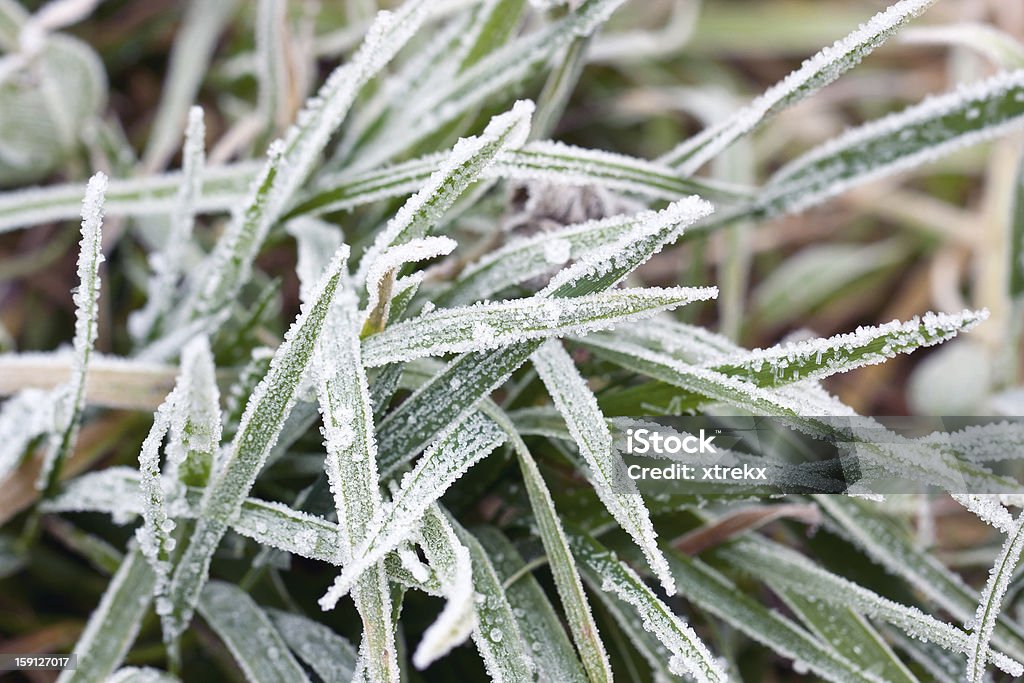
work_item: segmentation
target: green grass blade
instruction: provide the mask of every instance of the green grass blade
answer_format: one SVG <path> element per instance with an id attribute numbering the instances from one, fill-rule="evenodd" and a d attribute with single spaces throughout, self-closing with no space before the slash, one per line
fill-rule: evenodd
<path id="1" fill-rule="evenodd" d="M 895 602 L 816 565 L 805 557 L 781 545 L 763 539 L 745 538 L 713 551 L 715 557 L 726 562 L 734 568 L 764 581 L 779 591 L 794 591 L 805 597 L 826 603 L 837 609 L 850 609 L 873 620 L 892 624 L 917 642 L 932 643 L 945 650 L 965 654 L 969 651 L 969 635 L 957 627 L 940 621 L 916 608 Z M 1020 664 L 1000 653 L 988 652 L 1001 668 L 1015 676 L 1022 668 Z"/>
<path id="2" fill-rule="evenodd" d="M 758 201 L 759 211 L 768 215 L 801 210 L 821 202 L 859 184 L 925 163 L 960 148 L 994 138 L 1018 127 L 1024 120 L 1024 69 L 1002 73 L 947 94 L 933 97 L 899 112 L 851 130 L 828 143 L 810 151 L 781 169 L 770 179 Z"/>
<path id="3" fill-rule="evenodd" d="M 671 595 L 676 592 L 667 564 L 657 545 L 657 534 L 651 522 L 649 513 L 632 479 L 624 475 L 624 462 L 613 447 L 612 438 L 596 400 L 568 354 L 558 341 L 550 340 L 534 353 L 531 360 L 555 406 L 562 415 L 586 465 L 588 477 L 604 505 L 642 551 L 647 563 L 667 593 Z"/>
<path id="4" fill-rule="evenodd" d="M 570 683 L 583 683 L 588 680 L 559 618 L 541 586 L 529 571 L 513 544 L 499 531 L 492 527 L 481 527 L 474 533 L 491 559 L 495 569 L 505 588 L 505 593 L 537 669 L 537 679 Z"/>
<path id="5" fill-rule="evenodd" d="M 904 531 L 887 518 L 873 511 L 863 502 L 841 496 L 817 496 L 816 500 L 845 534 L 874 559 L 896 575 L 901 576 L 916 589 L 957 618 L 965 622 L 970 620 L 981 601 L 977 593 L 965 584 L 961 578 L 942 565 L 936 558 L 917 547 Z M 1012 656 L 1024 662 L 1024 629 L 1005 615 L 1000 614 L 992 641 Z"/>
<path id="6" fill-rule="evenodd" d="M 74 291 L 75 317 L 74 352 L 70 382 L 60 388 L 56 395 L 54 432 L 49 439 L 36 485 L 46 496 L 55 492 L 64 462 L 74 447 L 77 438 L 85 403 L 86 376 L 98 333 L 99 319 L 99 300 L 101 284 L 99 269 L 105 259 L 102 252 L 102 231 L 104 196 L 107 188 L 107 178 L 103 173 L 98 173 L 90 179 L 82 207 L 81 241 L 77 269 L 79 284 Z"/>
<path id="7" fill-rule="evenodd" d="M 782 590 L 782 596 L 788 605 L 820 640 L 828 644 L 839 654 L 861 669 L 891 683 L 917 683 L 917 679 L 865 619 L 847 607 L 835 606 L 807 596 L 799 589 Z"/>
<path id="8" fill-rule="evenodd" d="M 532 456 L 513 426 L 505 428 L 516 450 L 525 485 L 535 520 L 547 555 L 553 578 L 566 614 L 566 620 L 590 682 L 613 681 L 610 664 L 569 546 L 569 542 L 560 521 L 550 493 Z"/>
<path id="9" fill-rule="evenodd" d="M 570 541 L 576 558 L 589 582 L 597 586 L 605 593 L 613 593 L 642 618 L 645 630 L 651 631 L 671 655 L 669 670 L 678 677 L 688 674 L 698 681 L 704 682 L 729 680 L 720 665 L 692 629 L 669 609 L 626 564 L 619 560 L 613 553 L 587 534 L 573 530 L 570 533 Z M 688 590 L 681 585 L 680 590 Z"/>
<path id="10" fill-rule="evenodd" d="M 776 113 L 803 100 L 859 64 L 866 56 L 883 43 L 911 19 L 925 11 L 936 0 L 901 0 L 875 16 L 852 33 L 806 60 L 797 71 L 793 72 L 750 104 L 719 124 L 682 143 L 658 161 L 677 167 L 686 176 L 695 172 L 705 163 L 714 158 L 737 140 L 748 134 Z"/>
<path id="11" fill-rule="evenodd" d="M 278 632 L 299 659 L 306 663 L 324 683 L 351 683 L 356 663 L 356 650 L 348 641 L 335 633 L 329 627 L 302 616 L 279 610 L 266 610 Z"/>
<path id="12" fill-rule="evenodd" d="M 425 357 L 472 351 L 477 352 L 550 337 L 581 334 L 643 319 L 691 302 L 712 299 L 717 295 L 717 288 L 638 288 L 620 289 L 566 299 L 536 297 L 449 309 L 436 309 L 412 319 L 398 323 L 365 341 L 363 359 L 368 368 Z"/>
<path id="13" fill-rule="evenodd" d="M 965 311 L 959 314 L 938 314 L 930 313 L 903 323 L 895 321 L 879 326 L 861 327 L 851 333 L 742 353 L 737 360 L 708 363 L 717 371 L 726 375 L 740 377 L 763 388 L 810 379 L 818 380 L 867 365 L 877 364 L 903 353 L 910 353 L 917 349 L 939 344 L 972 329 L 988 317 L 988 311 L 978 311 Z"/>
<path id="14" fill-rule="evenodd" d="M 103 683 L 117 669 L 132 646 L 143 620 L 151 604 L 156 577 L 140 550 L 135 548 L 127 553 L 117 571 L 112 578 L 99 604 L 90 616 L 85 628 L 72 651 L 78 656 L 77 669 L 63 671 L 58 678 L 59 683 Z"/>
<path id="15" fill-rule="evenodd" d="M 80 212 L 84 195 L 83 188 L 77 183 L 59 185 L 0 193 L 0 233 L 31 225 L 74 219 Z M 183 180 L 182 172 L 171 172 L 139 179 L 110 179 L 103 208 L 108 216 L 120 215 L 137 216 L 168 214 L 174 210 Z M 198 212 L 225 212 L 245 201 L 247 189 L 259 171 L 260 165 L 252 162 L 241 162 L 236 164 L 208 168 L 202 175 L 203 194 L 195 199 L 194 209 Z"/>
<path id="16" fill-rule="evenodd" d="M 205 586 L 198 607 L 199 612 L 228 648 L 248 681 L 254 683 L 309 682 L 308 678 L 268 616 L 249 595 L 232 584 L 213 580 Z"/>
<path id="17" fill-rule="evenodd" d="M 331 308 L 342 276 L 346 254 L 344 250 L 339 250 L 330 266 L 322 277 L 314 298 L 297 318 L 271 361 L 269 370 L 250 398 L 238 430 L 223 464 L 216 473 L 205 493 L 200 517 L 193 536 L 173 575 L 169 591 L 173 607 L 174 630 L 179 632 L 187 626 L 207 574 L 213 553 L 244 500 L 267 459 L 296 400 L 297 389 L 313 356 L 319 335 Z"/>
<path id="18" fill-rule="evenodd" d="M 450 522 L 462 542 L 470 551 L 474 588 L 484 598 L 476 605 L 477 625 L 473 632 L 473 639 L 492 681 L 533 681 L 535 665 L 531 656 L 529 647 L 519 628 L 515 614 L 507 598 L 503 584 L 487 552 L 474 536 L 455 522 Z"/>

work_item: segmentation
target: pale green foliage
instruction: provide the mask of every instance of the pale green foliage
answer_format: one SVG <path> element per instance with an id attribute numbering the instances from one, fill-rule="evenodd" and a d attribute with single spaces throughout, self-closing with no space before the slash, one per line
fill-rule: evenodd
<path id="1" fill-rule="evenodd" d="M 759 659 L 834 682 L 924 681 L 929 670 L 979 683 L 992 671 L 1023 675 L 1024 630 L 1012 605 L 1024 535 L 1017 496 L 989 497 L 962 491 L 1009 481 L 993 464 L 1021 445 L 1020 427 L 857 444 L 866 473 L 881 480 L 897 470 L 919 485 L 937 488 L 1006 536 L 986 585 L 979 592 L 914 539 L 881 502 L 810 494 L 797 501 L 852 558 L 879 563 L 904 590 L 890 592 L 831 570 L 789 545 L 815 550 L 789 527 L 769 540 L 755 529 L 787 515 L 770 499 L 644 494 L 627 474 L 617 438 L 644 414 L 713 412 L 782 417 L 816 439 L 857 413 L 822 387 L 821 380 L 947 342 L 1006 312 L 998 308 L 936 313 L 753 350 L 678 317 L 718 297 L 718 287 L 684 278 L 666 248 L 725 226 L 742 241 L 758 220 L 801 211 L 861 185 L 1017 129 L 1024 121 L 1024 70 L 1007 70 L 857 127 L 794 158 L 754 188 L 721 180 L 756 132 L 851 69 L 934 1 L 901 0 L 818 54 L 764 94 L 653 161 L 545 139 L 566 108 L 596 33 L 625 0 L 405 2 L 371 16 L 372 2 L 348 2 L 343 36 L 315 35 L 317 3 L 188 2 L 138 175 L 0 193 L 0 232 L 73 218 L 83 202 L 72 353 L 3 355 L 2 368 L 39 368 L 41 387 L 24 386 L 0 408 L 0 479 L 39 465 L 40 501 L 27 526 L 30 543 L 42 514 L 108 513 L 116 524 L 139 523 L 122 556 L 93 525 L 54 524 L 54 535 L 113 576 L 74 646 L 80 666 L 59 681 L 174 681 L 191 669 L 182 647 L 206 651 L 235 677 L 253 681 L 401 681 L 458 669 L 473 648 L 494 681 L 734 680 L 739 651 L 755 642 Z M 34 16 L 0 0 L 0 68 L 19 74 L 35 58 L 43 74 L 38 94 L 0 77 L 0 88 L 18 107 L 0 103 L 0 182 L 43 177 L 78 150 L 107 92 L 92 50 L 54 31 L 87 15 L 91 3 L 57 3 Z M 756 311 L 770 323 L 795 320 L 858 280 L 903 262 L 906 250 L 894 236 L 874 245 L 810 247 L 760 280 Z M 153 411 L 131 446 L 139 466 L 111 466 L 61 481 L 91 407 Z M 99 301 L 104 206 L 150 254 L 118 282 L 117 301 L 146 302 L 135 311 L 105 315 Z M 254 103 L 228 95 L 214 106 L 231 127 L 206 155 L 204 111 L 193 105 L 208 71 L 223 79 L 255 73 Z M 975 29 L 919 32 L 916 41 L 967 45 L 1011 69 L 1024 52 L 1010 36 Z M 353 48 L 305 105 L 293 79 L 340 43 Z M 1008 296 L 1020 312 L 1023 200 L 1009 228 Z M 235 20 L 255 25 L 255 52 L 220 61 L 214 49 Z M 103 324 L 126 321 L 129 358 L 92 357 Z M 168 672 L 152 668 L 164 662 L 146 643 L 128 657 L 152 610 L 160 615 Z M 293 301 L 289 261 L 262 258 L 294 245 L 300 308 L 280 326 L 276 315 Z M 182 170 L 163 173 L 184 132 Z M 1004 194 L 1024 197 L 1022 173 Z M 524 96 L 547 77 L 536 104 Z M 721 290 L 735 294 L 736 278 L 724 276 Z M 730 252 L 724 273 L 746 258 Z"/>

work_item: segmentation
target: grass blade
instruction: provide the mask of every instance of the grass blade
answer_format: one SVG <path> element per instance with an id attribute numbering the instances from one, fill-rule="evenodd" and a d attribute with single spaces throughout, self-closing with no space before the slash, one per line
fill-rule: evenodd
<path id="1" fill-rule="evenodd" d="M 449 309 L 436 309 L 412 319 L 398 323 L 371 337 L 364 344 L 364 363 L 370 368 L 418 358 L 471 351 L 478 352 L 534 340 L 570 334 L 580 334 L 642 319 L 687 303 L 711 299 L 717 295 L 717 288 L 646 288 L 622 289 L 565 299 L 536 297 Z"/>
<path id="2" fill-rule="evenodd" d="M 352 679 L 356 663 L 356 651 L 349 642 L 324 625 L 302 616 L 278 610 L 266 610 L 278 632 L 295 654 L 312 669 L 324 683 L 349 683 Z"/>
<path id="3" fill-rule="evenodd" d="M 266 375 L 250 398 L 238 430 L 223 464 L 205 492 L 200 517 L 193 536 L 172 577 L 169 593 L 173 606 L 172 616 L 173 632 L 179 633 L 188 625 L 202 586 L 206 578 L 213 553 L 242 504 L 275 443 L 296 399 L 296 392 L 314 352 L 320 332 L 331 308 L 340 282 L 346 254 L 343 249 L 336 254 L 332 263 L 321 279 L 314 298 L 297 318 L 274 356 Z"/>
<path id="4" fill-rule="evenodd" d="M 99 604 L 90 616 L 86 626 L 72 650 L 78 657 L 77 669 L 63 671 L 58 678 L 58 683 L 103 683 L 119 666 L 132 645 L 151 603 L 156 577 L 140 550 L 136 547 L 127 553 L 117 571 L 112 578 Z"/>
<path id="5" fill-rule="evenodd" d="M 1010 530 L 991 571 L 972 623 L 972 632 L 969 645 L 967 673 L 971 683 L 981 683 L 985 678 L 986 666 L 988 659 L 987 651 L 995 629 L 1003 601 L 1024 547 L 1024 516 L 1020 516 Z"/>
<path id="6" fill-rule="evenodd" d="M 698 681 L 704 682 L 729 680 L 720 665 L 692 629 L 671 611 L 643 582 L 630 568 L 607 549 L 591 537 L 581 532 L 570 531 L 570 542 L 577 560 L 589 581 L 606 593 L 613 593 L 642 617 L 645 630 L 652 632 L 672 656 L 668 667 L 674 675 L 681 676 L 687 673 Z"/>
<path id="7" fill-rule="evenodd" d="M 354 548 L 351 560 L 320 601 L 322 609 L 329 609 L 347 592 L 354 582 L 365 570 L 416 532 L 417 525 L 431 504 L 442 496 L 446 490 L 472 466 L 488 455 L 504 441 L 504 434 L 493 422 L 476 414 L 438 440 L 417 462 L 414 468 L 403 476 L 389 504 L 385 504 L 381 514 L 370 522 L 364 541 Z"/>
<path id="8" fill-rule="evenodd" d="M 285 642 L 267 615 L 248 594 L 231 584 L 214 580 L 205 586 L 198 606 L 199 612 L 228 648 L 247 679 L 253 683 L 308 682 L 308 678 L 289 650 Z"/>
<path id="9" fill-rule="evenodd" d="M 46 496 L 55 492 L 64 462 L 75 445 L 85 404 L 86 375 L 98 333 L 100 282 L 99 268 L 104 259 L 102 251 L 102 228 L 104 195 L 107 188 L 107 177 L 98 172 L 89 181 L 82 207 L 81 239 L 77 270 L 79 285 L 74 292 L 75 318 L 74 352 L 70 382 L 57 390 L 55 409 L 55 431 L 49 440 L 36 486 Z"/>
<path id="10" fill-rule="evenodd" d="M 781 169 L 769 180 L 758 203 L 760 212 L 768 215 L 798 211 L 821 202 L 859 184 L 925 163 L 955 150 L 999 136 L 1019 126 L 1024 119 L 1024 69 L 1002 73 L 947 94 L 930 98 L 901 112 L 882 118 L 850 131 L 828 143 L 810 151 Z"/>
<path id="11" fill-rule="evenodd" d="M 860 63 L 862 59 L 883 43 L 911 19 L 925 11 L 936 0 L 901 0 L 875 16 L 852 33 L 806 60 L 797 71 L 793 72 L 754 101 L 718 125 L 710 127 L 663 156 L 659 161 L 678 168 L 685 176 L 694 173 L 706 162 L 717 156 L 734 142 L 752 131 L 773 115 L 811 95 Z"/>
<path id="12" fill-rule="evenodd" d="M 554 404 L 564 419 L 586 465 L 589 478 L 603 504 L 643 552 L 646 562 L 668 594 L 673 595 L 676 590 L 666 563 L 657 546 L 657 534 L 650 520 L 650 516 L 632 479 L 624 475 L 624 464 L 612 444 L 612 438 L 596 400 L 577 370 L 571 358 L 557 341 L 547 341 L 533 355 L 531 360 Z"/>

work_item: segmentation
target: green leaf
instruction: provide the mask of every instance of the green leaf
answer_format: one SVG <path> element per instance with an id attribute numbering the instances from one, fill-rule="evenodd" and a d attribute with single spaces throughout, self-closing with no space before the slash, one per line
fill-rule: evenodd
<path id="1" fill-rule="evenodd" d="M 308 682 L 308 678 L 268 616 L 249 595 L 232 584 L 214 580 L 204 587 L 198 606 L 199 612 L 228 648 L 247 679 L 253 683 L 279 683 L 283 681 Z"/>
<path id="2" fill-rule="evenodd" d="M 494 527 L 481 527 L 474 532 L 481 544 L 492 560 L 495 570 L 502 581 L 508 601 L 537 669 L 537 680 L 556 681 L 568 683 L 584 683 L 587 679 L 559 618 L 539 583 L 528 570 L 522 558 L 509 540 Z"/>
<path id="3" fill-rule="evenodd" d="M 447 309 L 436 309 L 412 319 L 398 323 L 367 339 L 364 345 L 363 359 L 368 368 L 419 358 L 509 346 L 527 341 L 571 334 L 583 334 L 596 329 L 604 329 L 649 317 L 684 304 L 714 298 L 717 294 L 717 288 L 631 288 L 580 296 L 569 299 L 537 297 Z"/>
<path id="4" fill-rule="evenodd" d="M 864 58 L 896 32 L 907 22 L 927 9 L 936 0 L 901 0 L 873 17 L 855 31 L 809 58 L 800 67 L 747 106 L 718 124 L 685 141 L 658 160 L 678 168 L 685 176 L 694 173 L 707 161 L 716 157 L 738 139 L 748 134 L 773 115 L 803 100 L 858 65 Z"/>
<path id="5" fill-rule="evenodd" d="M 332 263 L 322 277 L 313 298 L 289 329 L 284 341 L 275 353 L 266 375 L 250 397 L 237 432 L 221 465 L 205 491 L 199 519 L 194 533 L 172 577 L 169 594 L 173 606 L 170 619 L 178 633 L 187 626 L 207 575 L 212 556 L 231 521 L 235 517 L 276 442 L 296 400 L 296 392 L 314 353 L 318 338 L 333 303 L 341 278 L 347 253 L 344 247 L 336 254 Z"/>
<path id="6" fill-rule="evenodd" d="M 930 98 L 901 112 L 865 124 L 801 156 L 775 173 L 764 188 L 758 203 L 758 212 L 767 216 L 797 211 L 822 202 L 856 185 L 925 163 L 958 149 L 996 137 L 1016 128 L 1024 121 L 1024 69 L 1000 74 L 950 93 Z"/>
<path id="7" fill-rule="evenodd" d="M 671 655 L 669 669 L 674 675 L 681 676 L 687 673 L 697 680 L 703 682 L 728 680 L 726 674 L 707 648 L 690 627 L 671 611 L 626 564 L 622 562 L 611 552 L 590 536 L 575 530 L 570 530 L 570 542 L 577 560 L 588 581 L 605 593 L 613 593 L 639 615 L 643 622 L 644 628 L 654 634 Z M 685 580 L 677 582 L 681 591 L 687 591 L 683 584 Z"/>
<path id="8" fill-rule="evenodd" d="M 72 651 L 78 658 L 77 669 L 63 671 L 58 679 L 59 683 L 103 683 L 117 669 L 132 646 L 143 620 L 151 604 L 156 577 L 140 550 L 134 547 L 126 555 L 110 582 L 99 604 L 91 614 L 87 623 Z"/>

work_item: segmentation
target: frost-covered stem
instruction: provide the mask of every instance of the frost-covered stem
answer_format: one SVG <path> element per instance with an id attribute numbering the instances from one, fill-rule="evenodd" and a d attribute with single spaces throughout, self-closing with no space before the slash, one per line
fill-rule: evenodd
<path id="1" fill-rule="evenodd" d="M 74 446 L 85 404 L 85 385 L 86 375 L 97 336 L 100 286 L 99 268 L 104 259 L 102 248 L 103 203 L 108 181 L 104 173 L 98 173 L 89 180 L 83 203 L 78 271 L 79 285 L 74 291 L 73 298 L 76 308 L 76 316 L 72 373 L 69 383 L 58 391 L 55 432 L 51 437 L 37 483 L 43 498 L 50 497 L 56 490 L 64 463 Z"/>
<path id="2" fill-rule="evenodd" d="M 1015 568 L 1024 549 L 1024 513 L 1017 518 L 991 571 L 975 616 L 969 647 L 967 672 L 971 683 L 983 683 L 989 646 L 1001 609 L 1001 605 Z"/>

